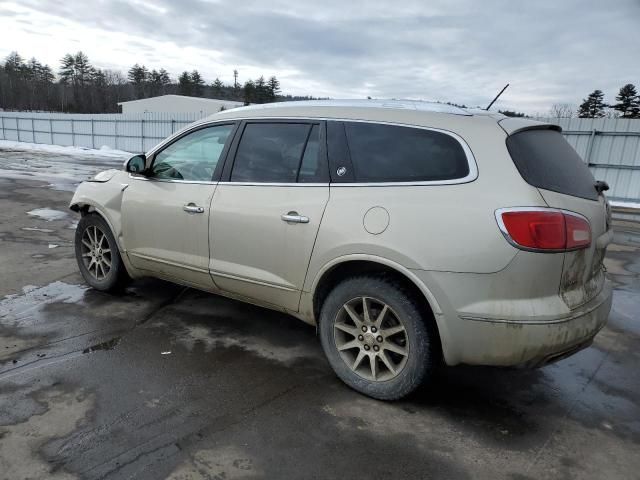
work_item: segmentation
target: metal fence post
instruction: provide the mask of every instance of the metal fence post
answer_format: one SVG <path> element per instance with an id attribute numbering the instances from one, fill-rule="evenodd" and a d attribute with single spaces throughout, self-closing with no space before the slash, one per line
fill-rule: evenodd
<path id="1" fill-rule="evenodd" d="M 143 152 L 145 151 L 144 136 L 144 119 L 145 118 L 141 119 L 141 152 Z"/>
<path id="2" fill-rule="evenodd" d="M 116 119 L 114 119 L 114 131 L 115 145 L 115 149 L 118 150 L 118 120 Z"/>
<path id="3" fill-rule="evenodd" d="M 585 155 L 585 161 L 587 165 L 591 165 L 591 155 L 595 138 L 595 136 L 597 132 L 595 128 L 591 130 L 591 131 L 587 146 L 587 149 Z"/>
<path id="4" fill-rule="evenodd" d="M 14 119 L 16 124 L 17 140 L 19 142 L 21 141 L 20 136 L 20 130 L 19 117 L 15 117 Z"/>
<path id="5" fill-rule="evenodd" d="M 95 145 L 94 128 L 94 120 L 95 119 L 91 118 L 91 144 L 93 149 L 95 149 Z"/>
<path id="6" fill-rule="evenodd" d="M 72 142 L 72 146 L 75 146 L 75 134 L 74 125 L 74 121 L 75 120 L 71 119 L 71 128 Z"/>
<path id="7" fill-rule="evenodd" d="M 4 118 L 3 116 L 1 117 L 0 118 L 2 126 L 3 140 L 6 140 L 5 126 L 4 123 Z"/>
<path id="8" fill-rule="evenodd" d="M 55 144 L 54 141 L 54 136 L 52 119 L 50 116 L 49 120 L 50 134 L 50 141 L 52 145 Z"/>
<path id="9" fill-rule="evenodd" d="M 32 135 L 33 143 L 37 143 L 35 138 L 35 134 L 34 119 L 32 116 L 31 119 Z"/>
<path id="10" fill-rule="evenodd" d="M 175 120 L 173 119 L 171 119 L 171 133 L 173 134 L 175 131 Z"/>

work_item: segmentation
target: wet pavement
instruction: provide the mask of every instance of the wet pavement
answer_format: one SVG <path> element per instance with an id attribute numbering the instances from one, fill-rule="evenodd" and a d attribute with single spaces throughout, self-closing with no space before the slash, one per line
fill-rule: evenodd
<path id="1" fill-rule="evenodd" d="M 640 479 L 640 227 L 633 221 L 619 222 L 605 263 L 616 288 L 610 321 L 591 347 L 567 359 L 537 370 L 458 367 L 444 369 L 428 387 L 400 403 L 382 403 L 352 392 L 335 377 L 323 357 L 314 329 L 291 317 L 155 280 L 137 281 L 119 296 L 87 289 L 77 271 L 72 246 L 76 215 L 66 209 L 71 193 L 48 178 L 20 174 L 4 175 L 7 163 L 20 165 L 18 157 L 32 154 L 0 151 L 0 392 L 0 478 L 64 478 L 225 479 L 248 478 L 502 478 L 518 480 L 538 478 Z M 37 161 L 53 163 L 71 187 L 78 179 L 44 153 Z M 93 167 L 84 164 L 83 174 L 106 167 L 92 157 Z M 84 161 L 77 158 L 64 160 L 67 166 Z"/>

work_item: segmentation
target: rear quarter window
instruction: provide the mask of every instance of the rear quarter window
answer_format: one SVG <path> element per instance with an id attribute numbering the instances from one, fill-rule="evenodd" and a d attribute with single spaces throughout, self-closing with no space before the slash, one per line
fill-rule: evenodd
<path id="1" fill-rule="evenodd" d="M 452 136 L 442 132 L 417 128 L 360 122 L 345 122 L 345 131 L 356 182 L 392 182 L 437 181 L 467 178 L 470 172 L 469 162 L 461 143 Z"/>
<path id="2" fill-rule="evenodd" d="M 593 200 L 598 200 L 598 195 L 594 186 L 595 180 L 588 167 L 559 131 L 547 129 L 537 129 L 518 132 L 509 136 L 506 141 L 507 148 L 514 163 L 525 181 L 531 185 L 539 188 L 577 197 Z"/>

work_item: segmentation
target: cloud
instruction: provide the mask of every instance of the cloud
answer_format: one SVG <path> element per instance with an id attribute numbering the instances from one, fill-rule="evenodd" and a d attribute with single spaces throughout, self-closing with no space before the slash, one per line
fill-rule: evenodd
<path id="1" fill-rule="evenodd" d="M 506 82 L 512 84 L 496 107 L 545 113 L 553 102 L 577 103 L 596 87 L 604 90 L 610 102 L 624 83 L 640 83 L 640 68 L 635 50 L 640 43 L 640 3 L 636 0 L 621 0 L 613 3 L 591 0 L 520 2 L 497 0 L 479 2 L 471 0 L 383 2 L 326 0 L 320 3 L 288 0 L 234 2 L 203 0 L 162 0 L 57 2 L 50 0 L 25 0 L 0 6 L 0 31 L 6 31 L 0 49 L 0 56 L 17 49 L 25 56 L 33 55 L 54 65 L 67 50 L 83 49 L 95 64 L 126 70 L 132 63 L 143 63 L 152 68 L 167 68 L 175 77 L 183 70 L 199 69 L 209 82 L 217 76 L 230 83 L 234 67 L 239 70 L 241 79 L 274 74 L 280 78 L 284 92 L 339 97 L 419 98 L 485 106 Z"/>

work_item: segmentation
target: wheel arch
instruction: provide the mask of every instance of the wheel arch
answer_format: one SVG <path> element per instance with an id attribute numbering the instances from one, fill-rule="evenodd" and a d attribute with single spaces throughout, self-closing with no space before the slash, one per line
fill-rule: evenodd
<path id="1" fill-rule="evenodd" d="M 110 229 L 112 234 L 116 240 L 116 244 L 118 244 L 118 248 L 122 251 L 122 249 L 118 241 L 117 232 L 114 228 L 113 224 L 106 213 L 98 206 L 94 204 L 87 202 L 78 201 L 70 204 L 69 209 L 73 211 L 81 214 L 82 217 L 88 214 L 94 213 L 100 216 L 107 224 Z"/>
<path id="2" fill-rule="evenodd" d="M 327 264 L 318 272 L 312 285 L 312 299 L 313 317 L 318 321 L 322 304 L 334 285 L 346 278 L 361 274 L 377 274 L 391 277 L 396 281 L 418 301 L 420 307 L 427 318 L 431 319 L 438 335 L 438 341 L 442 346 L 442 337 L 444 328 L 441 309 L 437 301 L 431 292 L 417 276 L 408 269 L 394 262 L 384 258 L 370 255 L 349 255 L 335 260 Z"/>

